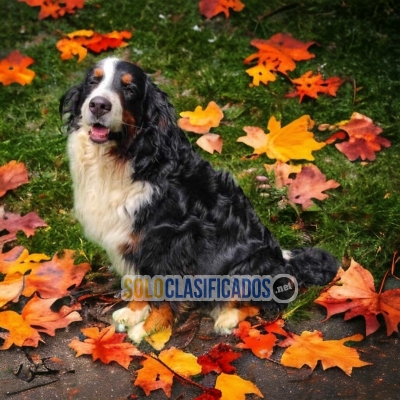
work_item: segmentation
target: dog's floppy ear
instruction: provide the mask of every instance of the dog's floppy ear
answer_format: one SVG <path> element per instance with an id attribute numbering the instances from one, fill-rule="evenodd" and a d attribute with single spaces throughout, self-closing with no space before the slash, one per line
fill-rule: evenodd
<path id="1" fill-rule="evenodd" d="M 157 127 L 162 132 L 171 132 L 176 126 L 176 116 L 174 108 L 170 103 L 166 94 L 162 91 L 148 78 L 146 82 L 144 113 L 143 118 L 144 128 L 149 127 Z"/>
<path id="2" fill-rule="evenodd" d="M 83 84 L 79 84 L 74 86 L 61 98 L 59 106 L 59 111 L 62 118 L 63 118 L 64 124 L 68 126 L 68 128 L 73 128 L 81 117 L 81 111 L 83 92 Z"/>

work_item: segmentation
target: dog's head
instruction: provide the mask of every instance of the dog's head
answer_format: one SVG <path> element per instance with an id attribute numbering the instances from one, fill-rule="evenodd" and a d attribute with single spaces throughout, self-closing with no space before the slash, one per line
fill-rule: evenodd
<path id="1" fill-rule="evenodd" d="M 155 86 L 141 68 L 131 63 L 115 58 L 106 58 L 89 70 L 82 83 L 71 88 L 62 99 L 60 105 L 60 111 L 68 127 L 69 132 L 82 128 L 86 130 L 91 141 L 97 144 L 106 143 L 113 140 L 117 142 L 131 142 L 140 131 L 152 127 L 167 130 L 171 129 L 176 123 L 175 113 L 165 94 Z"/>

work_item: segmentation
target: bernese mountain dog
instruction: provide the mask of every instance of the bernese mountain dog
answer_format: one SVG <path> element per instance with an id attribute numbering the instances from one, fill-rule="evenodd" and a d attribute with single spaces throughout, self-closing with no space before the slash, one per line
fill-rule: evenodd
<path id="1" fill-rule="evenodd" d="M 137 65 L 117 58 L 105 58 L 90 69 L 82 82 L 70 89 L 61 100 L 60 111 L 68 131 L 68 153 L 73 184 L 75 216 L 82 225 L 86 236 L 106 250 L 113 268 L 119 274 L 155 276 L 230 275 L 263 276 L 290 275 L 300 286 L 328 284 L 334 277 L 338 269 L 338 262 L 331 254 L 319 248 L 303 248 L 284 252 L 270 231 L 263 225 L 249 201 L 230 173 L 215 169 L 196 152 L 177 123 L 176 112 L 166 96 Z M 208 311 L 215 321 L 215 332 L 228 334 L 244 317 L 255 314 L 260 306 L 267 309 L 284 307 L 275 301 L 268 301 L 245 304 L 233 301 L 192 303 L 183 301 L 158 302 L 132 301 L 112 315 L 119 329 L 127 328 L 129 337 L 136 342 L 155 330 L 170 326 L 181 313 L 194 305 Z"/>

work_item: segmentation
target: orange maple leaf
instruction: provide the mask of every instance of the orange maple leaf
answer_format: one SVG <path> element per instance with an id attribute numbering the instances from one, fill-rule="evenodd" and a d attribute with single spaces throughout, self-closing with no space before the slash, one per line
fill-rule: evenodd
<path id="1" fill-rule="evenodd" d="M 23 56 L 18 50 L 14 50 L 7 58 L 0 60 L 0 82 L 5 86 L 9 85 L 12 83 L 18 83 L 22 85 L 30 84 L 35 76 L 35 72 L 26 68 L 33 63 L 35 63 L 33 59 L 27 56 Z"/>
<path id="2" fill-rule="evenodd" d="M 81 304 L 76 303 L 70 307 L 65 305 L 64 304 L 58 312 L 52 310 L 51 308 L 58 298 L 44 299 L 39 298 L 36 294 L 30 299 L 23 309 L 21 315 L 30 326 L 35 326 L 36 330 L 40 332 L 44 332 L 53 337 L 56 329 L 64 328 L 73 322 L 83 320 L 77 310 L 81 310 Z"/>
<path id="3" fill-rule="evenodd" d="M 245 394 L 251 393 L 256 395 L 264 399 L 264 397 L 260 391 L 257 386 L 250 381 L 244 379 L 236 375 L 221 373 L 217 378 L 215 388 L 220 390 L 222 394 L 220 400 L 245 400 Z"/>
<path id="4" fill-rule="evenodd" d="M 106 364 L 115 361 L 122 366 L 127 369 L 131 361 L 133 356 L 141 356 L 142 354 L 132 343 L 122 343 L 127 335 L 123 333 L 115 333 L 115 328 L 114 324 L 100 330 L 96 327 L 81 329 L 81 332 L 87 337 L 82 341 L 75 339 L 70 342 L 69 346 L 77 352 L 76 357 L 78 357 L 84 354 L 91 354 L 94 362 L 99 359 Z"/>
<path id="5" fill-rule="evenodd" d="M 291 34 L 285 34 L 279 33 L 266 40 L 262 39 L 253 39 L 250 43 L 260 51 L 253 53 L 244 60 L 245 65 L 256 62 L 258 66 L 245 70 L 249 75 L 253 76 L 253 85 L 258 86 L 260 81 L 265 84 L 276 79 L 272 71 L 278 71 L 287 76 L 287 71 L 293 71 L 296 66 L 295 61 L 307 60 L 315 56 L 307 51 L 308 47 L 315 43 L 311 41 L 305 43 L 293 38 Z"/>
<path id="6" fill-rule="evenodd" d="M 224 13 L 226 18 L 230 17 L 229 16 L 229 8 L 231 8 L 235 11 L 239 12 L 243 9 L 245 5 L 239 0 L 200 0 L 199 5 L 199 10 L 202 15 L 209 19 L 218 14 L 222 12 Z"/>
<path id="7" fill-rule="evenodd" d="M 271 46 L 279 50 L 295 61 L 308 60 L 315 57 L 315 55 L 308 52 L 308 48 L 315 43 L 314 41 L 302 42 L 296 39 L 289 33 L 281 34 L 283 33 L 278 33 L 270 37 L 270 39 L 265 40 L 261 39 L 253 39 L 250 43 L 257 48 L 262 51 L 264 48 L 264 46 Z M 268 47 L 266 48 L 268 51 Z"/>
<path id="8" fill-rule="evenodd" d="M 75 13 L 75 8 L 82 9 L 84 5 L 84 0 L 18 0 L 19 2 L 23 2 L 27 4 L 32 7 L 39 6 L 41 7 L 38 19 L 41 20 L 50 16 L 56 20 L 59 16 L 63 16 L 67 13 L 71 14 Z"/>
<path id="9" fill-rule="evenodd" d="M 132 38 L 131 32 L 127 31 L 114 31 L 109 33 L 103 34 L 98 33 L 91 30 L 79 30 L 67 34 L 67 37 L 62 39 L 57 42 L 56 47 L 61 53 L 61 59 L 66 60 L 71 58 L 75 55 L 78 55 L 78 62 L 80 62 L 86 57 L 88 49 L 97 53 L 107 50 L 109 48 L 125 47 L 129 44 L 123 40 Z"/>
<path id="10" fill-rule="evenodd" d="M 274 346 L 275 346 L 277 339 L 276 334 L 287 336 L 286 330 L 283 330 L 284 321 L 279 319 L 272 322 L 265 322 L 261 324 L 266 332 L 268 334 L 262 334 L 259 330 L 254 327 L 247 321 L 243 321 L 239 323 L 238 328 L 234 330 L 234 335 L 240 338 L 244 343 L 237 344 L 237 348 L 249 349 L 258 357 L 263 359 L 268 358 L 272 355 Z"/>
<path id="11" fill-rule="evenodd" d="M 314 165 L 303 166 L 301 171 L 291 183 L 288 192 L 288 199 L 294 203 L 301 204 L 304 211 L 314 205 L 310 198 L 314 198 L 319 200 L 323 200 L 330 196 L 322 192 L 326 190 L 337 188 L 340 184 L 333 180 L 327 181 L 325 175 Z"/>
<path id="12" fill-rule="evenodd" d="M 247 135 L 237 139 L 238 142 L 242 142 L 249 146 L 254 148 L 254 154 L 261 154 L 265 153 L 269 158 L 284 162 L 293 159 L 315 160 L 311 152 L 320 149 L 325 146 L 325 143 L 319 143 L 315 141 L 313 133 L 309 131 L 315 124 L 308 115 L 305 115 L 285 126 L 281 128 L 281 123 L 272 116 L 268 123 L 268 129 L 271 133 L 267 134 L 260 128 L 256 127 L 243 127 Z"/>
<path id="13" fill-rule="evenodd" d="M 187 377 L 199 374 L 202 368 L 197 362 L 197 357 L 189 353 L 186 353 L 181 350 L 174 347 L 169 349 L 161 352 L 158 357 L 159 361 L 157 360 L 156 356 L 144 356 L 147 358 L 141 362 L 143 368 L 139 370 L 134 385 L 139 386 L 144 390 L 147 396 L 153 391 L 161 388 L 165 392 L 168 397 L 170 397 L 174 374 L 184 377 Z"/>
<path id="14" fill-rule="evenodd" d="M 0 327 L 8 331 L 4 338 L 5 339 L 3 344 L 0 348 L 0 350 L 6 350 L 14 344 L 19 347 L 24 346 L 28 346 L 37 347 L 39 341 L 43 341 L 41 338 L 39 333 L 27 323 L 21 315 L 13 311 L 6 311 L 0 312 Z"/>
<path id="15" fill-rule="evenodd" d="M 202 106 L 197 106 L 194 111 L 184 111 L 180 113 L 181 118 L 178 120 L 178 124 L 181 129 L 192 132 L 200 134 L 208 133 L 212 127 L 218 127 L 224 115 L 222 111 L 218 105 L 214 101 L 210 101 L 206 108 L 203 110 Z"/>
<path id="16" fill-rule="evenodd" d="M 294 334 L 280 343 L 281 347 L 291 346 L 283 353 L 281 360 L 281 364 L 289 367 L 300 368 L 304 365 L 308 365 L 313 371 L 320 359 L 324 370 L 336 366 L 342 369 L 346 374 L 350 376 L 354 367 L 360 367 L 372 364 L 360 360 L 359 355 L 356 349 L 345 346 L 344 343 L 350 341 L 359 341 L 363 339 L 362 335 L 358 334 L 338 340 L 331 340 L 323 341 L 322 333 L 316 330 L 312 332 L 305 331 L 299 336 Z"/>
<path id="17" fill-rule="evenodd" d="M 381 150 L 382 147 L 390 147 L 392 143 L 387 139 L 379 136 L 383 129 L 374 124 L 371 118 L 354 111 L 349 122 L 340 125 L 340 128 L 349 134 L 349 140 L 335 145 L 337 149 L 343 153 L 350 161 L 354 161 L 359 158 L 363 160 L 368 160 L 373 161 L 376 157 L 375 153 Z"/>
<path id="18" fill-rule="evenodd" d="M 394 332 L 398 332 L 398 325 L 400 322 L 400 289 L 396 289 L 388 290 L 382 293 L 376 293 L 373 278 L 371 273 L 352 259 L 349 269 L 342 274 L 337 284 L 321 294 L 314 302 L 327 308 L 327 319 L 336 314 L 345 312 L 344 319 L 348 320 L 357 316 L 364 316 L 366 323 L 366 334 L 367 336 L 373 333 L 379 328 L 380 324 L 377 318 L 377 314 L 382 314 L 386 323 L 388 336 Z"/>
<path id="19" fill-rule="evenodd" d="M 0 166 L 0 197 L 2 197 L 8 190 L 12 190 L 18 187 L 23 184 L 28 183 L 28 174 L 26 169 L 24 163 L 19 163 L 14 160 L 6 164 L 7 165 Z"/>
<path id="20" fill-rule="evenodd" d="M 62 258 L 56 254 L 52 260 L 43 263 L 26 276 L 25 287 L 23 292 L 23 296 L 30 297 L 36 290 L 42 298 L 59 298 L 69 294 L 69 288 L 74 285 L 78 286 L 81 282 L 86 272 L 90 270 L 90 266 L 87 262 L 75 266 L 73 258 L 74 252 L 70 250 L 65 250 Z"/>
<path id="21" fill-rule="evenodd" d="M 318 98 L 318 93 L 328 94 L 335 97 L 338 89 L 340 85 L 345 81 L 338 77 L 332 77 L 325 80 L 323 79 L 321 74 L 319 73 L 313 76 L 313 71 L 308 71 L 299 78 L 290 80 L 296 87 L 296 91 L 285 95 L 285 97 L 294 97 L 299 96 L 299 100 L 301 103 L 305 95 L 314 98 Z"/>

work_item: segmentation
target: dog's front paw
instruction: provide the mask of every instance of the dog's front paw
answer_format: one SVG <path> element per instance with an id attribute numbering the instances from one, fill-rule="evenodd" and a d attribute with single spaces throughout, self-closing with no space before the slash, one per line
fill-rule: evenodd
<path id="1" fill-rule="evenodd" d="M 239 314 L 239 310 L 235 308 L 226 308 L 221 310 L 215 321 L 214 327 L 214 331 L 219 334 L 227 335 L 232 333 L 233 329 L 237 326 L 240 321 Z"/>
<path id="2" fill-rule="evenodd" d="M 128 336 L 134 343 L 139 344 L 145 336 L 148 336 L 148 334 L 144 328 L 145 321 L 143 321 L 130 328 L 128 328 L 127 334 L 128 332 Z"/>
<path id="3" fill-rule="evenodd" d="M 142 309 L 134 311 L 127 307 L 125 307 L 115 311 L 112 316 L 115 325 L 118 332 L 124 332 L 125 330 L 129 330 L 147 318 L 150 312 L 150 306 L 147 306 Z"/>

